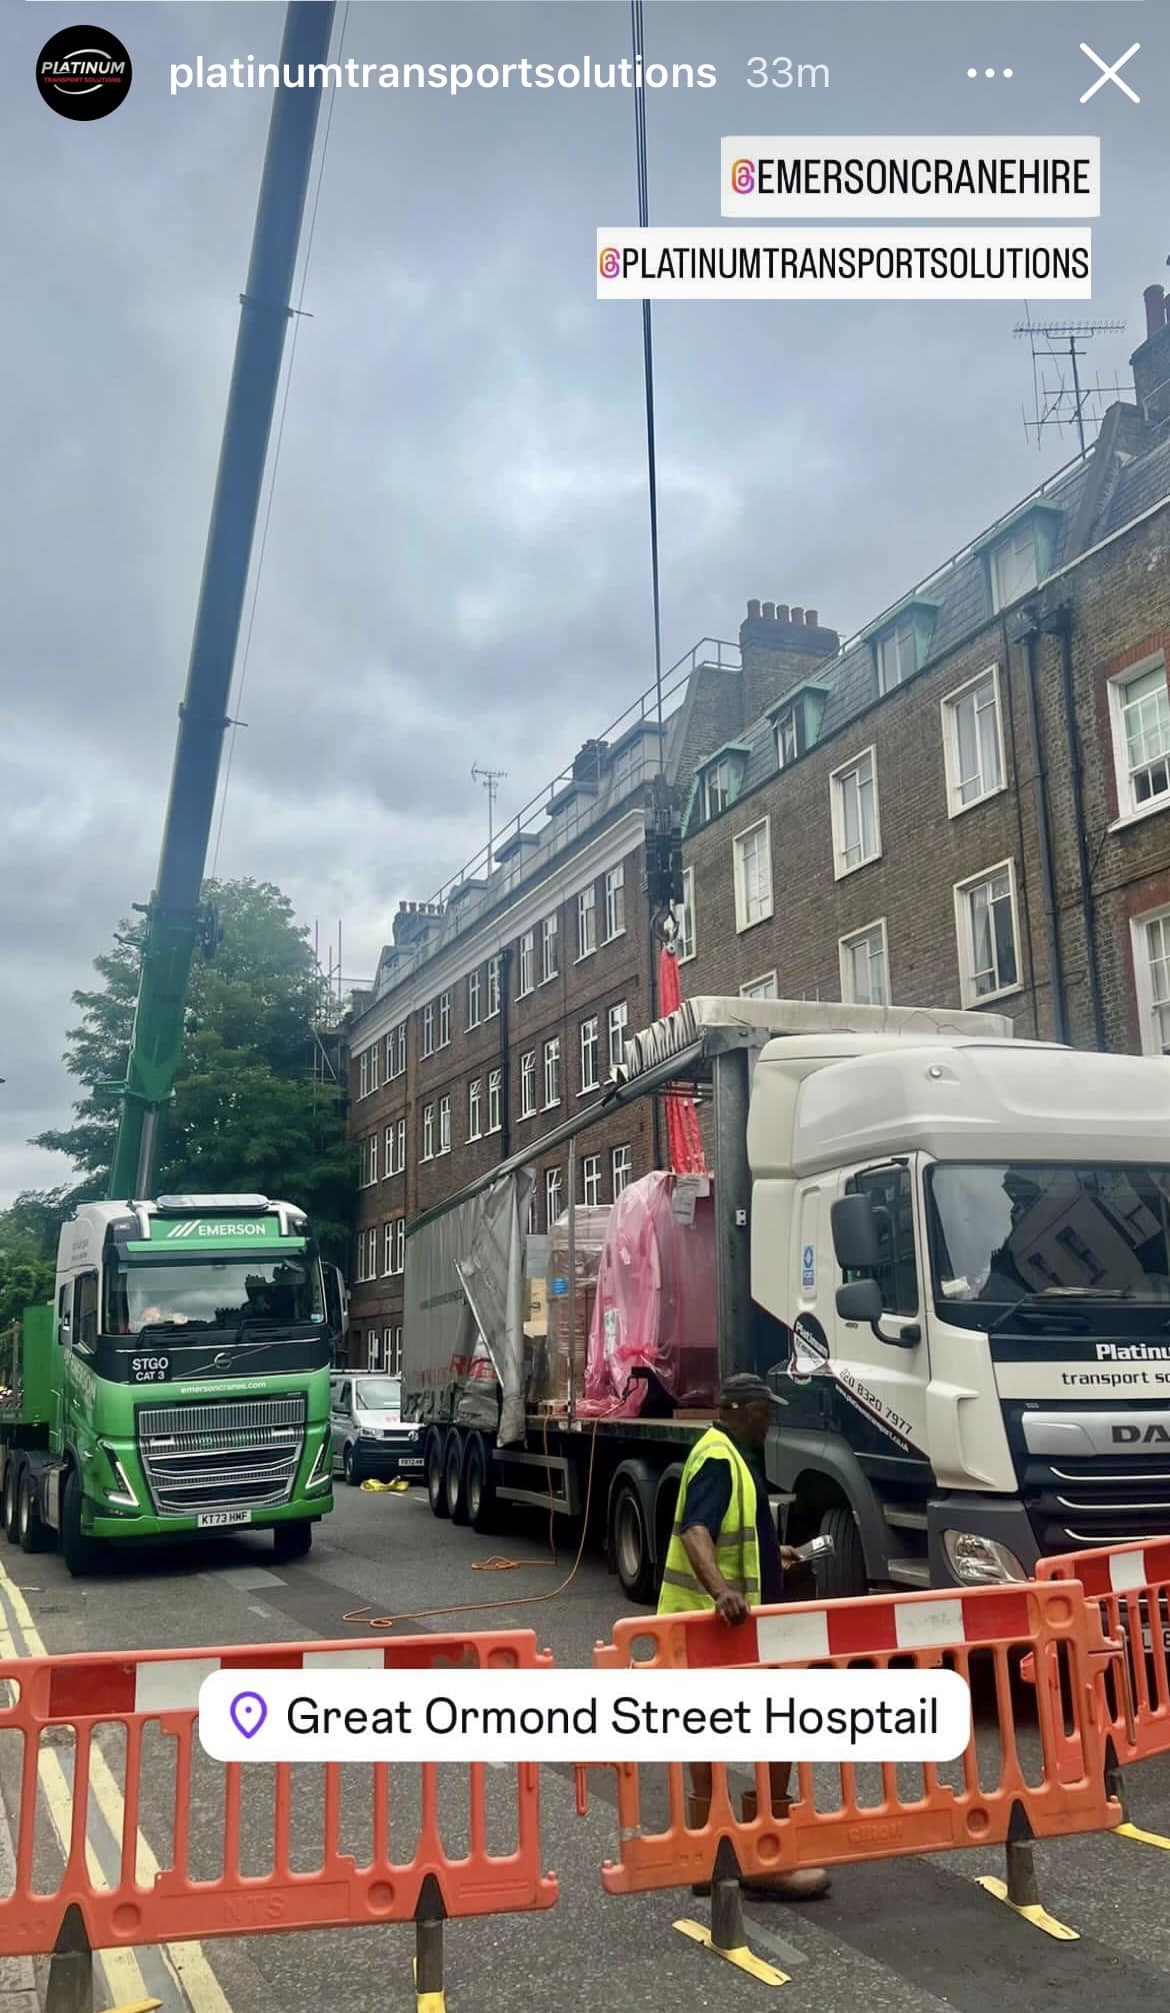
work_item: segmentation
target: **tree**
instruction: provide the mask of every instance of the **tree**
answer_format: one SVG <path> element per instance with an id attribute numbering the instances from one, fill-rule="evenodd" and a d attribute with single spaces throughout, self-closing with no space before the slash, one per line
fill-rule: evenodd
<path id="1" fill-rule="evenodd" d="M 223 939 L 211 961 L 196 959 L 190 980 L 184 1062 L 162 1128 L 156 1176 L 157 1193 L 256 1190 L 300 1204 L 309 1213 L 325 1254 L 344 1264 L 350 1236 L 356 1175 L 353 1151 L 347 1146 L 340 1096 L 313 1072 L 315 1029 L 326 999 L 306 930 L 297 926 L 288 898 L 270 884 L 243 881 L 205 884 L 204 897 L 219 913 Z M 118 1094 L 98 1087 L 124 1077 L 137 995 L 143 923 L 120 924 L 112 948 L 94 961 L 102 986 L 73 994 L 82 1022 L 70 1032 L 65 1062 L 84 1088 L 70 1129 L 43 1133 L 35 1143 L 68 1155 L 89 1178 L 67 1198 L 69 1204 L 103 1193 L 118 1123 Z"/>

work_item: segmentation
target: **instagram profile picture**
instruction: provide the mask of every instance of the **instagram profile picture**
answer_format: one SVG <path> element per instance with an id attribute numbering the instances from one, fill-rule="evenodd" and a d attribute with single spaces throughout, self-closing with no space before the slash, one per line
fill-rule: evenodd
<path id="1" fill-rule="evenodd" d="M 46 42 L 37 59 L 36 80 L 40 96 L 51 109 L 67 119 L 86 122 L 104 118 L 117 109 L 128 95 L 132 80 L 132 67 L 128 52 L 117 36 L 104 29 L 89 24 L 58 31 Z"/>

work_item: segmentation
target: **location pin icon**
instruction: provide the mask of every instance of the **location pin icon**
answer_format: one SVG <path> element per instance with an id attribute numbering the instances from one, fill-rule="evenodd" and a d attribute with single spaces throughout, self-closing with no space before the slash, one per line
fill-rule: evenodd
<path id="1" fill-rule="evenodd" d="M 230 1716 L 238 1731 L 249 1741 L 260 1730 L 267 1716 L 267 1704 L 259 1693 L 246 1691 L 237 1695 L 232 1701 L 230 1707 Z"/>

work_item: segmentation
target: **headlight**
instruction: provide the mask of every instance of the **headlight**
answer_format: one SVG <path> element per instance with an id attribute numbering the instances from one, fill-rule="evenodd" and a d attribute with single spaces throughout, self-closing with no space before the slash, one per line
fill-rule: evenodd
<path id="1" fill-rule="evenodd" d="M 331 1484 L 331 1463 L 332 1441 L 331 1432 L 327 1429 L 306 1484 L 308 1490 Z"/>
<path id="2" fill-rule="evenodd" d="M 107 1488 L 105 1492 L 109 1502 L 118 1506 L 137 1509 L 140 1505 L 137 1496 L 114 1449 L 107 1443 L 99 1441 L 99 1446 L 109 1466 L 115 1484 L 114 1488 Z"/>
<path id="3" fill-rule="evenodd" d="M 946 1556 L 957 1581 L 962 1585 L 975 1586 L 1027 1581 L 1028 1575 L 1015 1554 L 995 1540 L 972 1533 L 948 1530 L 943 1536 Z"/>

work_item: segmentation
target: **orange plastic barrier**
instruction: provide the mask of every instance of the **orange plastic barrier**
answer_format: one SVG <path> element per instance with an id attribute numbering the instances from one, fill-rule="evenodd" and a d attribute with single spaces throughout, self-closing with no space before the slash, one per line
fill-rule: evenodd
<path id="1" fill-rule="evenodd" d="M 1104 1630 L 1124 1646 L 1124 1667 L 1102 1674 L 1099 1684 L 1100 1716 L 1113 1741 L 1119 1762 L 1124 1764 L 1170 1751 L 1170 1538 L 1042 1559 L 1035 1571 L 1040 1582 L 1080 1582 L 1088 1599 L 1096 1603 Z"/>
<path id="2" fill-rule="evenodd" d="M 737 1813 L 728 1788 L 729 1765 L 714 1764 L 711 1807 L 704 1822 L 689 1823 L 684 1767 L 616 1763 L 620 1860 L 603 1868 L 603 1885 L 613 1894 L 710 1881 L 721 1839 L 731 1841 L 741 1874 L 754 1878 L 780 1871 L 1007 1842 L 1031 1834 L 1039 1837 L 1114 1828 L 1124 1820 L 1121 1806 L 1105 1791 L 1105 1734 L 1099 1723 L 1095 1688 L 1101 1671 L 1120 1656 L 1077 1587 L 1030 1584 L 954 1595 L 910 1594 L 755 1610 L 748 1621 L 733 1629 L 707 1613 L 620 1622 L 593 1658 L 599 1668 L 769 1667 L 779 1669 L 952 1669 L 995 1695 L 999 1733 L 974 1717 L 972 1740 L 954 1764 L 795 1764 L 788 1812 L 772 1816 L 767 1764 L 755 1769 L 755 1796 Z M 1029 1652 L 1062 1674 L 1061 1693 L 1037 1688 L 1037 1729 L 1015 1725 L 1012 1682 Z M 579 1807 L 584 1808 L 587 1769 L 578 1770 Z M 665 1778 L 665 1795 L 653 1800 L 653 1778 Z"/>
<path id="3" fill-rule="evenodd" d="M 469 1765 L 464 1798 L 457 1765 L 445 1765 L 441 1793 L 438 1764 L 345 1764 L 331 1764 L 250 1765 L 212 1763 L 197 1741 L 198 1695 L 203 1680 L 216 1670 L 498 1668 L 548 1667 L 531 1630 L 401 1638 L 372 1647 L 356 1642 L 263 1645 L 214 1651 L 45 1657 L 0 1663 L 0 1728 L 23 1736 L 14 1892 L 0 1903 L 0 1953 L 41 1954 L 53 1950 L 67 1908 L 78 1905 L 93 1950 L 295 1929 L 409 1921 L 437 1884 L 445 1913 L 453 1918 L 550 1908 L 558 1898 L 556 1877 L 542 1873 L 538 1767 L 492 1770 L 491 1797 L 485 1765 Z M 92 1879 L 87 1864 L 90 1791 L 96 1748 L 123 1793 L 124 1817 L 115 1877 L 107 1887 Z M 71 1833 L 67 1852 L 48 1879 L 47 1829 L 38 1819 L 39 1755 L 48 1741 L 68 1771 L 70 1756 L 66 1729 L 73 1729 Z M 507 1797 L 509 1849 L 489 1851 L 488 1830 L 501 1822 L 509 1772 L 514 1774 L 514 1798 Z M 140 1827 L 160 1866 L 152 1881 L 138 1878 L 138 1834 Z M 216 1867 L 206 1868 L 208 1836 L 217 1840 Z"/>

